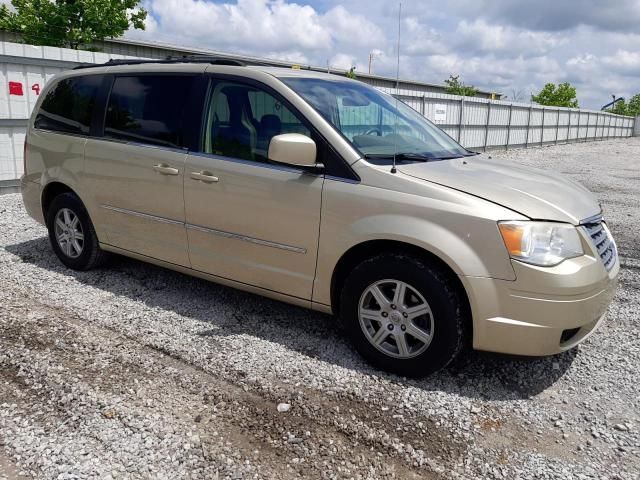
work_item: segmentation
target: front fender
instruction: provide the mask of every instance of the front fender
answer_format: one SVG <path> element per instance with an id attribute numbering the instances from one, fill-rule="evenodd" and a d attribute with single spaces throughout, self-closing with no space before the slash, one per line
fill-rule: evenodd
<path id="1" fill-rule="evenodd" d="M 324 190 L 315 287 L 312 301 L 331 306 L 331 288 L 333 274 L 341 258 L 354 248 L 366 242 L 379 240 L 399 242 L 419 248 L 436 256 L 451 268 L 456 275 L 514 280 L 515 274 L 507 251 L 499 231 L 497 221 L 501 218 L 509 218 L 517 215 L 489 202 L 448 189 L 429 195 L 418 195 L 367 186 L 326 181 Z"/>
<path id="2" fill-rule="evenodd" d="M 463 235 L 458 231 L 453 231 L 426 219 L 400 215 L 376 215 L 358 220 L 352 224 L 349 234 L 354 239 L 360 239 L 359 243 L 352 243 L 348 250 L 366 241 L 379 240 L 390 240 L 404 243 L 418 247 L 440 258 L 457 274 L 513 280 L 515 276 L 512 266 L 495 222 L 485 222 L 481 229 L 473 228 L 468 223 Z M 479 230 L 486 230 L 483 235 L 476 232 Z M 493 244 L 492 248 L 486 248 L 488 244 Z"/>

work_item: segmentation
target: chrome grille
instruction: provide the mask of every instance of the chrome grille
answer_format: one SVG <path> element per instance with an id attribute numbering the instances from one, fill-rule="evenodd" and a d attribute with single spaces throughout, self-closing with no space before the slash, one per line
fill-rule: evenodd
<path id="1" fill-rule="evenodd" d="M 601 220 L 593 223 L 586 223 L 583 225 L 586 229 L 607 271 L 610 271 L 614 266 L 617 256 L 617 247 L 605 223 Z"/>

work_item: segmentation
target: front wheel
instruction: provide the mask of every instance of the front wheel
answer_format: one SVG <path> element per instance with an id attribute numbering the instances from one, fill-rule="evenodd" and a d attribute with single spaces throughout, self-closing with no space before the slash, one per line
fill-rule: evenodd
<path id="1" fill-rule="evenodd" d="M 448 274 L 440 268 L 421 259 L 405 255 L 388 253 L 379 255 L 363 262 L 354 269 L 345 281 L 341 296 L 341 317 L 357 350 L 370 362 L 376 366 L 402 375 L 415 377 L 424 376 L 444 368 L 457 356 L 463 347 L 466 334 L 467 310 L 461 293 Z"/>
<path id="2" fill-rule="evenodd" d="M 64 265 L 75 270 L 88 270 L 101 265 L 104 261 L 106 254 L 100 247 L 96 233 L 88 213 L 80 199 L 74 193 L 63 193 L 54 198 L 47 212 L 46 221 L 48 229 L 50 242 L 55 253 Z"/>

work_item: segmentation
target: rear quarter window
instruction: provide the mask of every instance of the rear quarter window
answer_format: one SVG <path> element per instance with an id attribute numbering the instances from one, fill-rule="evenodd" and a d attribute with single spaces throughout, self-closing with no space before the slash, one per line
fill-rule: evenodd
<path id="1" fill-rule="evenodd" d="M 88 135 L 97 94 L 103 79 L 103 75 L 89 75 L 85 76 L 67 78 L 59 81 L 50 89 L 42 103 L 34 121 L 34 128 L 69 133 Z"/>

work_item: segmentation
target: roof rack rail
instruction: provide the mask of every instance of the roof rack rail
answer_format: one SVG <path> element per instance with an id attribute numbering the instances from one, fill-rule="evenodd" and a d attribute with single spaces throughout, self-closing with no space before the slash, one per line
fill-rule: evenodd
<path id="1" fill-rule="evenodd" d="M 247 63 L 231 57 L 204 55 L 185 55 L 183 56 L 168 56 L 164 59 L 111 59 L 105 63 L 101 64 L 82 64 L 74 67 L 74 70 L 98 67 L 129 65 L 154 64 L 166 64 L 189 63 L 203 63 L 215 65 L 247 66 Z"/>

